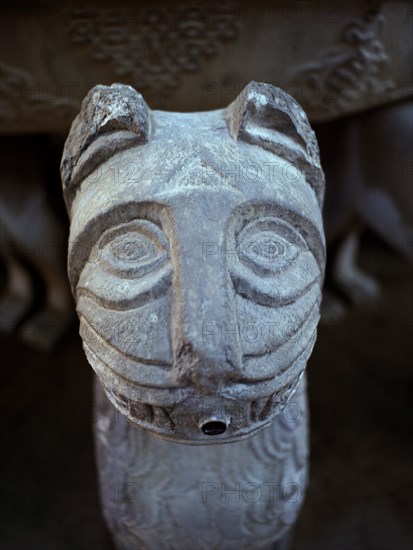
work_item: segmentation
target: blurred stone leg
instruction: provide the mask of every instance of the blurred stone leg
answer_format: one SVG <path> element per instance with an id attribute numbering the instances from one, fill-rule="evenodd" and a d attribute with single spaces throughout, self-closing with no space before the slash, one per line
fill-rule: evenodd
<path id="1" fill-rule="evenodd" d="M 44 302 L 41 308 L 23 324 L 19 332 L 21 338 L 29 344 L 44 350 L 51 350 L 64 334 L 74 317 L 72 299 L 64 271 L 61 257 L 65 247 L 63 241 L 64 235 L 61 227 L 54 218 L 53 213 L 44 211 L 41 220 L 41 235 L 54 236 L 48 240 L 42 240 L 43 246 L 39 249 L 39 253 L 31 257 L 32 262 L 44 285 Z"/>
<path id="2" fill-rule="evenodd" d="M 339 246 L 336 257 L 333 261 L 332 272 L 334 282 L 338 288 L 353 305 L 360 305 L 367 302 L 372 301 L 378 297 L 380 291 L 378 283 L 370 276 L 359 268 L 356 263 L 359 250 L 360 238 L 360 230 L 355 228 L 345 236 Z"/>
<path id="3" fill-rule="evenodd" d="M 0 331 L 5 334 L 11 334 L 27 314 L 31 306 L 32 300 L 32 291 L 30 279 L 26 271 L 13 256 L 4 254 L 3 258 L 6 269 L 6 284 L 0 296 Z"/>
<path id="4" fill-rule="evenodd" d="M 3 299 L 1 317 L 3 329 L 11 332 L 18 330 L 20 337 L 28 344 L 43 350 L 50 350 L 64 333 L 73 316 L 73 306 L 65 272 L 65 262 L 66 238 L 63 220 L 59 220 L 46 183 L 50 175 L 49 170 L 53 165 L 53 157 L 46 141 L 42 136 L 2 137 L 0 151 L 1 175 L 0 197 L 2 244 L 3 254 L 6 267 L 6 288 Z"/>

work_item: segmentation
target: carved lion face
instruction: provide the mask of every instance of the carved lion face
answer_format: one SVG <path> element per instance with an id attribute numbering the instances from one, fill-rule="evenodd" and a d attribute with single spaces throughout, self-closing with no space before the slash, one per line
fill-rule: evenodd
<path id="1" fill-rule="evenodd" d="M 226 110 L 190 114 L 150 111 L 140 94 L 128 86 L 116 84 L 110 87 L 98 86 L 87 95 L 66 143 L 62 164 L 64 193 L 71 219 L 69 274 L 76 301 L 85 352 L 112 403 L 133 423 L 163 437 L 193 444 L 217 443 L 238 440 L 268 425 L 295 391 L 315 342 L 325 258 L 325 249 L 320 210 L 324 183 L 314 135 L 301 108 L 287 94 L 269 85 L 252 82 Z"/>

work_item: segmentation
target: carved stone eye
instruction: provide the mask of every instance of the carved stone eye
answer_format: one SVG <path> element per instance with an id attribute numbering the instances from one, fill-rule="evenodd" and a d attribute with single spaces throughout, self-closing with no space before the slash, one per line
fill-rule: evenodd
<path id="1" fill-rule="evenodd" d="M 104 250 L 110 253 L 112 262 L 133 263 L 147 261 L 157 255 L 157 251 L 153 243 L 143 235 L 137 235 L 131 232 L 129 232 L 114 239 L 107 247 L 110 251 Z"/>
<path id="2" fill-rule="evenodd" d="M 283 271 L 289 267 L 291 263 L 297 260 L 300 254 L 306 246 L 294 229 L 279 220 L 267 218 L 253 221 L 245 226 L 238 236 L 237 241 L 237 248 L 239 259 L 259 276 L 269 276 Z"/>
<path id="3" fill-rule="evenodd" d="M 102 237 L 98 245 L 100 257 L 106 269 L 112 273 L 120 277 L 126 278 L 134 276 L 142 276 L 159 267 L 164 264 L 168 257 L 168 242 L 162 230 L 155 224 L 145 220 L 133 221 L 116 227 L 107 231 Z"/>

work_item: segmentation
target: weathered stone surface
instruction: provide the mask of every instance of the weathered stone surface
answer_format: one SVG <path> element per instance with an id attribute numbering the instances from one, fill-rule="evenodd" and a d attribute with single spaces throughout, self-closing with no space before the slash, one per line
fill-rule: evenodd
<path id="1" fill-rule="evenodd" d="M 64 190 L 69 186 L 74 187 L 76 183 L 87 177 L 91 171 L 114 153 L 138 143 L 145 143 L 149 130 L 149 115 L 147 106 L 141 95 L 129 86 L 116 84 L 109 87 L 101 86 L 95 86 L 82 102 L 81 116 L 76 117 L 72 125 L 65 147 L 65 156 L 62 165 L 62 178 Z M 110 133 L 116 133 L 113 140 L 105 140 L 100 147 L 96 143 L 97 138 Z M 94 141 L 95 142 L 88 155 L 80 161 L 80 157 Z M 78 165 L 82 168 L 74 173 L 74 168 Z"/>
<path id="2" fill-rule="evenodd" d="M 153 487 L 169 487 L 168 513 L 146 496 L 137 508 L 133 503 L 116 508 L 104 497 L 105 512 L 120 548 L 183 548 L 182 541 L 188 540 L 187 548 L 261 548 L 285 535 L 288 498 L 269 504 L 247 502 L 244 509 L 206 504 L 195 490 L 203 481 L 201 474 L 244 484 L 250 479 L 262 485 L 291 478 L 305 491 L 307 442 L 303 431 L 306 420 L 303 374 L 315 341 L 325 260 L 325 250 L 321 212 L 324 182 L 315 137 L 301 108 L 291 97 L 273 86 L 252 82 L 227 109 L 198 113 L 174 113 L 149 110 L 140 95 L 125 86 L 125 101 L 118 101 L 123 86 L 98 87 L 103 114 L 92 90 L 72 128 L 62 160 L 62 177 L 71 220 L 69 275 L 76 301 L 85 352 L 101 383 L 97 395 L 105 411 L 97 432 L 102 488 L 113 478 L 126 480 L 131 472 L 149 472 L 135 482 L 150 495 Z M 285 407 L 294 402 L 301 420 L 283 431 Z M 109 418 L 118 409 L 134 425 L 121 426 Z M 191 487 L 185 502 L 176 497 L 185 477 Z M 168 467 L 169 453 L 177 453 L 172 462 L 182 475 Z M 198 520 L 202 525 L 204 541 L 195 534 Z M 108 132 L 95 132 L 103 118 Z M 157 516 L 143 528 L 145 514 Z M 181 443 L 209 446 L 191 449 Z M 151 434 L 173 441 L 157 442 Z M 113 122 L 109 105 L 114 96 Z M 295 506 L 290 526 L 300 506 Z M 90 120 L 91 100 L 95 119 Z M 131 132 L 137 135 L 136 144 L 130 137 Z"/>

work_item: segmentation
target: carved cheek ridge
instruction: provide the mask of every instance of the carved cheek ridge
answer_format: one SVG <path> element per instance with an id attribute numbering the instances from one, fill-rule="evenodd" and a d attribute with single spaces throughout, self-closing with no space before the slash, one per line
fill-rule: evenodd
<path id="1" fill-rule="evenodd" d="M 139 307 L 151 301 L 156 300 L 164 295 L 168 290 L 172 283 L 172 266 L 168 264 L 154 273 L 149 274 L 142 278 L 132 279 L 122 279 L 109 273 L 98 265 L 96 266 L 89 265 L 84 269 L 80 278 L 76 293 L 77 301 L 82 296 L 87 296 L 95 300 L 103 307 L 114 310 L 125 310 Z"/>

